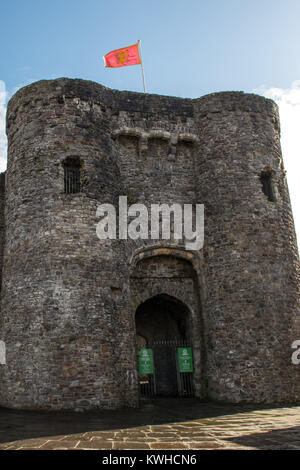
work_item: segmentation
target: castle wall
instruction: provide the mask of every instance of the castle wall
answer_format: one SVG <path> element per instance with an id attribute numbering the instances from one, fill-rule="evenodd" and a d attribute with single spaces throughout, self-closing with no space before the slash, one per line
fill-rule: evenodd
<path id="1" fill-rule="evenodd" d="M 54 84 L 32 87 L 12 101 L 8 115 L 8 132 L 10 143 L 6 199 L 7 241 L 5 249 L 2 301 L 3 330 L 7 351 L 2 405 L 17 407 L 68 408 L 118 407 L 128 404 L 134 407 L 137 403 L 136 374 L 133 340 L 135 336 L 130 322 L 126 289 L 127 269 L 121 245 L 116 241 L 106 240 L 100 241 L 96 235 L 96 210 L 99 200 L 107 200 L 114 203 L 121 192 L 119 177 L 109 131 L 109 115 L 100 110 L 94 117 L 90 116 L 77 100 L 60 101 L 62 91 Z M 78 194 L 64 194 L 63 160 L 78 155 L 82 162 L 82 192 Z M 117 304 L 112 293 L 119 289 L 120 293 Z"/>
<path id="2" fill-rule="evenodd" d="M 193 317 L 198 396 L 230 401 L 290 402 L 299 400 L 299 368 L 291 364 L 291 343 L 299 337 L 299 262 L 289 199 L 280 150 L 278 115 L 274 103 L 261 97 L 239 93 L 218 93 L 195 100 L 114 91 L 97 84 L 80 80 L 59 79 L 38 82 L 19 91 L 8 104 L 7 127 L 9 147 L 5 215 L 6 225 L 1 308 L 2 312 L 1 334 L 7 345 L 7 366 L 2 366 L 1 405 L 22 408 L 72 409 L 113 408 L 138 405 L 135 311 L 139 304 L 151 296 L 166 293 L 185 302 Z M 96 234 L 96 208 L 102 203 L 118 204 L 119 195 L 126 195 L 130 204 L 142 202 L 149 208 L 151 203 L 196 203 L 205 205 L 205 241 L 203 250 L 188 252 L 181 240 L 99 240 Z M 64 194 L 64 161 L 69 158 L 79 158 L 81 167 L 81 193 Z M 260 177 L 263 171 L 271 172 L 276 202 L 271 202 L 263 192 Z M 177 270 L 172 279 L 172 258 L 186 258 L 193 273 L 190 277 Z M 136 268 L 143 265 L 144 272 L 137 274 Z M 144 256 L 153 257 L 153 261 L 143 262 Z"/>
<path id="3" fill-rule="evenodd" d="M 205 204 L 205 243 L 203 251 L 206 287 L 208 293 L 204 311 L 206 330 L 207 371 L 209 379 L 208 393 L 211 397 L 232 401 L 282 401 L 291 402 L 300 396 L 300 369 L 291 364 L 291 344 L 300 334 L 295 321 L 299 315 L 299 261 L 290 203 L 280 147 L 280 134 L 278 112 L 275 104 L 258 96 L 239 93 L 220 93 L 201 98 L 195 102 L 201 143 L 196 163 L 197 185 L 197 200 Z M 267 170 L 271 173 L 275 202 L 270 201 L 262 190 L 261 173 Z"/>
<path id="4" fill-rule="evenodd" d="M 5 222 L 4 218 L 5 208 L 5 176 L 6 172 L 4 172 L 0 174 L 0 289 L 1 291 L 2 276 L 3 254 L 4 247 L 5 241 Z"/>

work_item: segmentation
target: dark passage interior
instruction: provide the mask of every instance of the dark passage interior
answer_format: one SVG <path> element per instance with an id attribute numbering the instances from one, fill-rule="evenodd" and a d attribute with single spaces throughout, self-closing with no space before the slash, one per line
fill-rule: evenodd
<path id="1" fill-rule="evenodd" d="M 178 383 L 179 379 L 177 359 L 177 348 L 181 346 L 186 346 L 189 339 L 189 317 L 187 307 L 181 302 L 174 298 L 167 295 L 162 294 L 155 296 L 141 304 L 137 309 L 136 314 L 136 326 L 138 350 L 144 348 L 148 348 L 152 349 L 154 366 L 155 396 L 178 396 Z"/>

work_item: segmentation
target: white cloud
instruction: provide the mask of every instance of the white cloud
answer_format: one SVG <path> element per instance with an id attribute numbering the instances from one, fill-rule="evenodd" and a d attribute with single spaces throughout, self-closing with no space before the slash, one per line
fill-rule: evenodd
<path id="1" fill-rule="evenodd" d="M 30 79 L 25 82 L 19 84 L 13 88 L 10 93 L 6 90 L 6 85 L 4 81 L 0 79 L 0 172 L 5 171 L 7 166 L 7 139 L 5 131 L 7 102 L 19 89 L 35 81 Z"/>
<path id="2" fill-rule="evenodd" d="M 286 89 L 278 88 L 267 88 L 262 86 L 252 91 L 273 100 L 278 104 L 281 124 L 281 143 L 284 165 L 287 172 L 287 180 L 289 189 L 293 212 L 298 242 L 298 246 L 300 249 L 300 186 L 299 182 L 300 168 L 300 134 L 299 130 L 300 126 L 300 79 L 292 83 L 290 87 Z"/>
<path id="3" fill-rule="evenodd" d="M 5 171 L 6 167 L 7 153 L 7 140 L 5 132 L 5 126 L 6 106 L 8 96 L 8 92 L 6 90 L 5 82 L 1 80 L 0 81 L 0 172 L 1 172 Z"/>

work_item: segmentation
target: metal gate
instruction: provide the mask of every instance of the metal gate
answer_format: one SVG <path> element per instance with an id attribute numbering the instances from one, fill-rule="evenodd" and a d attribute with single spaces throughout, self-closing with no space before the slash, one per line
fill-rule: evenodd
<path id="1" fill-rule="evenodd" d="M 171 396 L 190 397 L 194 396 L 192 358 L 188 356 L 192 350 L 192 345 L 190 341 L 186 340 L 163 340 L 157 341 L 147 342 L 144 349 L 139 350 L 139 372 L 140 394 L 141 398 L 151 398 L 157 396 Z M 186 353 L 186 360 L 184 360 L 184 353 Z"/>

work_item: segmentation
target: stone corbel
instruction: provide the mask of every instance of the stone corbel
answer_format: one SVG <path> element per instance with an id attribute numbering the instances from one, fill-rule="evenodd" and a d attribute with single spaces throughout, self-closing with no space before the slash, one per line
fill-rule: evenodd
<path id="1" fill-rule="evenodd" d="M 140 135 L 139 142 L 139 157 L 141 158 L 144 153 L 148 150 L 148 135 L 147 133 L 143 133 Z"/>
<path id="2" fill-rule="evenodd" d="M 176 156 L 177 146 L 178 140 L 178 136 L 174 134 L 172 134 L 170 138 L 169 144 L 168 159 L 169 160 L 175 160 Z"/>

